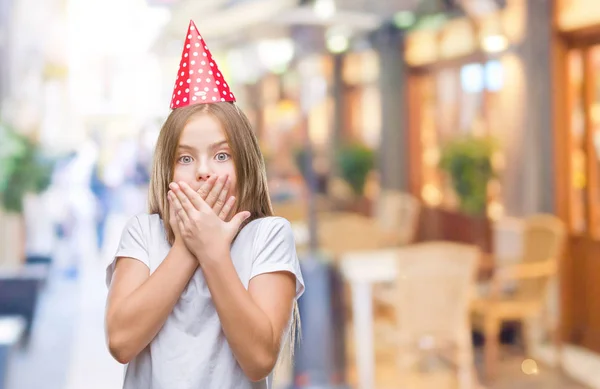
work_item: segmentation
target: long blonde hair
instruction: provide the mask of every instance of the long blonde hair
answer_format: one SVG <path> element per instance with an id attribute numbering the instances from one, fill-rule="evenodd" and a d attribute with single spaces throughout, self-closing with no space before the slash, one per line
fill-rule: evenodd
<path id="1" fill-rule="evenodd" d="M 272 216 L 273 212 L 268 192 L 265 164 L 256 137 L 246 116 L 234 104 L 227 102 L 205 104 L 195 104 L 173 110 L 165 122 L 159 135 L 155 151 L 149 191 L 149 212 L 159 214 L 164 223 L 168 241 L 172 244 L 174 239 L 173 232 L 168 222 L 169 218 L 169 207 L 167 199 L 168 186 L 173 178 L 176 152 L 183 129 L 190 119 L 199 114 L 209 114 L 218 119 L 224 130 L 226 139 L 232 152 L 237 181 L 236 210 L 246 210 L 252 212 L 246 223 L 261 217 Z"/>
<path id="2" fill-rule="evenodd" d="M 231 150 L 234 163 L 237 183 L 236 205 L 233 214 L 241 210 L 248 211 L 252 214 L 244 223 L 244 225 L 256 219 L 274 215 L 268 191 L 265 163 L 256 137 L 246 116 L 235 104 L 228 102 L 219 102 L 206 104 L 195 104 L 173 110 L 168 117 L 161 129 L 154 152 L 153 165 L 149 188 L 149 214 L 159 214 L 163 222 L 169 244 L 173 244 L 175 237 L 169 222 L 169 206 L 167 198 L 168 186 L 173 178 L 177 147 L 183 130 L 186 125 L 195 115 L 208 114 L 218 119 L 224 130 L 226 139 Z M 298 305 L 294 301 L 294 310 L 289 341 L 292 354 L 296 340 L 296 333 L 300 327 Z"/>

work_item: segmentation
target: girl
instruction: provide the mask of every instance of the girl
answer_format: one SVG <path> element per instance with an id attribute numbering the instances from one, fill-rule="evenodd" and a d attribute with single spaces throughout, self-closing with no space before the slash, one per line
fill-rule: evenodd
<path id="1" fill-rule="evenodd" d="M 191 21 L 171 105 L 173 109 L 161 130 L 155 152 L 149 193 L 150 213 L 134 216 L 125 228 L 114 260 L 107 268 L 107 282 L 110 287 L 106 313 L 107 338 L 110 351 L 115 359 L 126 366 L 124 385 L 125 389 L 270 388 L 272 372 L 284 340 L 289 333 L 296 300 L 303 292 L 304 287 L 289 221 L 273 216 L 267 189 L 264 162 L 247 118 L 234 104 L 234 98 L 194 25 Z"/>

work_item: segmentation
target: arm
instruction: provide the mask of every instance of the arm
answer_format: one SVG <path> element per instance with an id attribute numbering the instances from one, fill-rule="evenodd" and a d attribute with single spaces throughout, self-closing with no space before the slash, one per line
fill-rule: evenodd
<path id="1" fill-rule="evenodd" d="M 288 272 L 267 273 L 256 276 L 250 282 L 248 291 L 244 288 L 229 257 L 222 261 L 208 262 L 202 266 L 205 276 L 227 340 L 237 360 L 247 377 L 254 382 L 263 379 L 273 370 L 278 357 L 282 339 L 285 334 L 289 324 L 292 312 L 295 295 L 295 276 Z"/>
<path id="2" fill-rule="evenodd" d="M 135 357 L 142 349 L 146 347 L 159 331 L 181 295 L 185 287 L 196 270 L 198 265 L 197 261 L 182 244 L 175 244 L 171 249 L 168 255 L 150 277 L 147 265 L 135 259 L 124 257 L 118 258 L 109 293 L 106 314 L 106 324 L 108 345 L 112 356 L 119 362 L 125 364 Z"/>
<path id="3" fill-rule="evenodd" d="M 530 262 L 522 262 L 500 267 L 497 270 L 496 277 L 503 279 L 517 279 L 538 278 L 550 276 L 556 273 L 558 266 L 557 260 L 549 259 L 544 261 Z"/>

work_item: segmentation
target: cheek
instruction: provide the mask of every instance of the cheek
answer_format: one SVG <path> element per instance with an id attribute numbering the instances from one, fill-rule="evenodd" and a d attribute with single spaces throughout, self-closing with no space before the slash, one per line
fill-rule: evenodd
<path id="1" fill-rule="evenodd" d="M 230 177 L 229 190 L 230 195 L 234 195 L 238 198 L 239 194 L 237 191 L 237 183 L 235 179 L 235 177 L 234 176 L 232 181 Z"/>
<path id="2" fill-rule="evenodd" d="M 231 182 L 235 183 L 237 181 L 236 178 L 235 166 L 231 163 L 220 163 L 215 165 L 213 168 L 213 172 L 218 175 L 221 176 L 228 175 L 230 178 L 230 184 Z"/>
<path id="3" fill-rule="evenodd" d="M 173 181 L 177 182 L 179 181 L 183 181 L 187 183 L 195 182 L 194 177 L 195 177 L 194 170 L 191 166 L 193 165 L 176 165 L 174 169 L 173 180 Z"/>
<path id="4" fill-rule="evenodd" d="M 234 166 L 233 167 L 233 163 L 231 167 L 229 170 L 228 174 L 229 174 L 230 186 L 230 190 L 233 194 L 234 192 L 236 196 L 238 195 L 237 188 L 237 178 Z"/>

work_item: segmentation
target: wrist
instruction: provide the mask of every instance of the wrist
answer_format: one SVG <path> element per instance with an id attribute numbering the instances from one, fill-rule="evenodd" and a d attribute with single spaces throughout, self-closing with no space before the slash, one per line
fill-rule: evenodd
<path id="1" fill-rule="evenodd" d="M 227 261 L 231 261 L 230 256 L 230 251 L 225 249 L 217 249 L 206 252 L 206 250 L 202 255 L 197 257 L 198 262 L 202 267 L 209 266 L 218 266 L 222 264 Z"/>
<path id="2" fill-rule="evenodd" d="M 191 259 L 196 262 L 196 259 L 192 252 L 189 250 L 182 238 L 178 237 L 176 237 L 174 242 L 171 248 L 171 250 L 175 252 L 180 256 L 184 257 L 187 259 Z"/>

